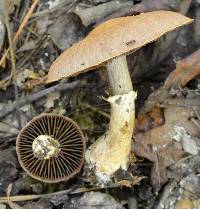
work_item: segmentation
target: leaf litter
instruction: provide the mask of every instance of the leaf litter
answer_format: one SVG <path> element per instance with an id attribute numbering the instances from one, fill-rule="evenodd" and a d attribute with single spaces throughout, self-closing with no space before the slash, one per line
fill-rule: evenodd
<path id="1" fill-rule="evenodd" d="M 199 208 L 199 161 L 200 138 L 199 69 L 199 26 L 198 15 L 200 10 L 198 1 L 169 1 L 155 0 L 151 1 L 145 0 L 139 1 L 119 1 L 123 9 L 118 10 L 114 7 L 109 9 L 109 14 L 103 13 L 87 27 L 82 24 L 78 15 L 72 12 L 79 8 L 85 12 L 92 11 L 96 6 L 109 3 L 111 6 L 113 1 L 74 1 L 66 0 L 64 1 L 37 1 L 26 3 L 22 1 L 1 1 L 6 5 L 10 4 L 9 9 L 1 10 L 1 14 L 9 16 L 10 28 L 14 38 L 13 43 L 16 62 L 16 79 L 19 90 L 19 107 L 16 106 L 14 98 L 7 95 L 15 95 L 13 81 L 9 79 L 11 68 L 11 58 L 8 52 L 9 42 L 3 26 L 0 39 L 1 51 L 0 87 L 5 90 L 0 91 L 1 114 L 8 111 L 6 115 L 1 117 L 0 128 L 0 195 L 0 208 L 5 208 L 8 201 L 6 189 L 12 183 L 10 190 L 10 197 L 20 195 L 17 203 L 8 203 L 13 208 L 111 208 L 132 208 L 130 203 L 131 199 L 135 208 L 156 209 L 165 207 L 170 209 Z M 27 176 L 19 166 L 15 153 L 15 138 L 20 128 L 16 116 L 16 108 L 20 113 L 22 127 L 34 116 L 44 112 L 52 112 L 67 115 L 76 121 L 82 128 L 87 140 L 87 146 L 95 141 L 107 128 L 109 116 L 109 106 L 103 98 L 109 95 L 105 71 L 90 72 L 77 78 L 66 80 L 64 86 L 55 83 L 51 86 L 45 85 L 45 76 L 51 64 L 63 49 L 67 48 L 81 39 L 99 23 L 111 18 L 159 9 L 180 10 L 193 18 L 197 18 L 194 24 L 166 36 L 162 39 L 143 48 L 133 55 L 128 55 L 129 68 L 132 75 L 134 86 L 138 91 L 137 112 L 137 119 L 133 143 L 133 150 L 137 157 L 134 163 L 129 167 L 129 175 L 119 173 L 116 184 L 103 188 L 98 187 L 95 183 L 94 176 L 86 176 L 87 170 L 86 166 L 73 180 L 55 185 L 48 185 L 32 180 L 27 180 Z M 38 196 L 36 202 L 32 201 L 33 196 L 29 196 L 28 202 L 22 202 L 24 194 L 37 195 L 50 194 L 50 196 Z M 53 193 L 59 191 L 66 191 L 58 195 Z M 24 18 L 28 13 L 28 19 L 23 22 Z M 77 190 L 76 196 L 72 191 Z M 132 6 L 126 7 L 131 2 Z"/>

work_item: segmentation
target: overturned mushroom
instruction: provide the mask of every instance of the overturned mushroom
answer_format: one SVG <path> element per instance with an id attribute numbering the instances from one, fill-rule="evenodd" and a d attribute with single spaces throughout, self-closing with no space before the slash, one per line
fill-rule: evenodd
<path id="1" fill-rule="evenodd" d="M 136 92 L 133 91 L 131 79 L 130 77 L 126 60 L 126 55 L 135 51 L 148 43 L 154 41 L 166 33 L 176 28 L 189 23 L 193 20 L 177 13 L 169 11 L 156 11 L 138 15 L 113 19 L 112 19 L 100 25 L 96 28 L 83 40 L 73 46 L 60 55 L 52 65 L 49 71 L 47 82 L 52 82 L 67 77 L 76 75 L 96 68 L 101 65 L 106 65 L 108 73 L 109 81 L 113 96 L 109 97 L 108 101 L 111 105 L 111 118 L 108 131 L 93 144 L 88 150 L 86 154 L 86 160 L 89 165 L 94 168 L 99 181 L 105 182 L 120 168 L 126 170 L 128 165 L 131 148 L 131 141 L 134 125 L 134 102 L 136 98 Z"/>
<path id="2" fill-rule="evenodd" d="M 44 182 L 53 183 L 62 181 L 67 180 L 79 172 L 82 166 L 84 158 L 85 143 L 83 135 L 80 129 L 77 124 L 70 119 L 66 117 L 52 114 L 43 114 L 36 117 L 29 122 L 20 132 L 17 138 L 16 146 L 18 158 L 21 166 L 30 176 L 34 178 Z"/>

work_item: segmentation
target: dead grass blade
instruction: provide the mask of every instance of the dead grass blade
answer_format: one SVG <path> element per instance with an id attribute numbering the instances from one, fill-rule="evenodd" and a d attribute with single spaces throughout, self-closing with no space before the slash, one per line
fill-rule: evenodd
<path id="1" fill-rule="evenodd" d="M 23 30 L 27 23 L 30 18 L 31 17 L 34 10 L 38 4 L 40 0 L 35 0 L 31 6 L 29 10 L 25 16 L 16 33 L 13 39 L 13 44 L 14 44 Z M 2 57 L 0 61 L 0 66 L 2 66 L 2 64 L 3 64 L 6 57 L 9 51 L 10 46 L 6 51 Z"/>

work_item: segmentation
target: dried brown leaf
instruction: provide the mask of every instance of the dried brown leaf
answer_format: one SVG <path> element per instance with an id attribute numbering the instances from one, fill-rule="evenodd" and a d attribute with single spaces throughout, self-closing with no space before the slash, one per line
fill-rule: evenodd
<path id="1" fill-rule="evenodd" d="M 176 107 L 169 107 L 164 111 L 165 119 L 165 124 L 161 126 L 152 129 L 148 131 L 143 133 L 139 133 L 135 135 L 135 142 L 133 146 L 134 152 L 138 156 L 146 158 L 149 160 L 154 162 L 154 167 L 152 175 L 156 178 L 151 179 L 155 182 L 153 183 L 158 183 L 158 174 L 160 178 L 159 181 L 163 184 L 167 179 L 166 168 L 181 159 L 184 155 L 189 154 L 185 150 L 181 142 L 178 142 L 177 137 L 183 137 L 182 134 L 177 127 L 182 127 L 187 133 L 191 138 L 191 140 L 196 138 L 200 136 L 200 130 L 193 123 L 190 119 L 192 110 L 190 108 Z"/>
<path id="2" fill-rule="evenodd" d="M 74 14 L 72 13 L 68 13 L 68 14 L 58 17 L 56 21 L 48 28 L 48 32 L 56 46 L 62 50 L 66 49 L 73 45 L 76 42 L 81 40 L 84 36 L 85 31 L 85 27 L 81 24 L 81 20 Z"/>

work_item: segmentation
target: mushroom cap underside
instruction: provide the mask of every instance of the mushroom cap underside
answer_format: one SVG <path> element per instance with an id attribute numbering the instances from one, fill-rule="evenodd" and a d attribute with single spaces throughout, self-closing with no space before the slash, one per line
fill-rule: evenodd
<path id="1" fill-rule="evenodd" d="M 52 114 L 47 114 L 45 113 L 33 118 L 20 132 L 18 135 L 16 143 L 16 149 L 19 162 L 21 166 L 26 172 L 30 176 L 38 180 L 49 183 L 54 183 L 68 180 L 70 178 L 80 171 L 84 161 L 85 143 L 82 131 L 80 129 L 76 123 L 69 118 L 64 116 Z M 53 156 L 47 159 L 37 157 L 33 151 L 33 141 L 39 137 L 43 138 L 43 136 L 48 136 L 58 141 L 59 147 L 59 153 L 55 156 Z"/>
<path id="2" fill-rule="evenodd" d="M 91 31 L 87 37 L 81 41 L 75 44 L 71 47 L 63 52 L 53 63 L 50 68 L 48 75 L 47 82 L 51 82 L 59 80 L 66 77 L 74 76 L 87 71 L 94 69 L 99 66 L 104 64 L 110 60 L 114 58 L 124 54 L 128 54 L 133 52 L 145 45 L 156 40 L 166 33 L 174 29 L 192 22 L 193 20 L 178 13 L 170 11 L 152 11 L 154 12 L 143 13 L 139 15 L 135 16 L 122 17 L 109 20 L 101 24 Z"/>

